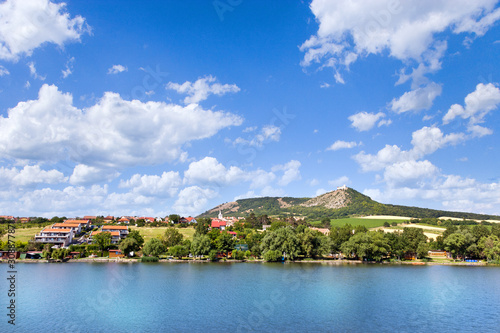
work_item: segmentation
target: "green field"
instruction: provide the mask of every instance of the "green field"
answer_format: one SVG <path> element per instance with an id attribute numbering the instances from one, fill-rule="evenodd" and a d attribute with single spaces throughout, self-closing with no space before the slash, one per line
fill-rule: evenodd
<path id="1" fill-rule="evenodd" d="M 30 228 L 19 228 L 15 230 L 15 241 L 18 241 L 27 242 L 30 240 L 38 233 L 44 228 L 42 227 L 34 227 Z M 0 239 L 5 242 L 8 240 L 8 235 L 6 234 Z"/>
<path id="2" fill-rule="evenodd" d="M 131 230 L 138 230 L 140 233 L 144 238 L 145 242 L 152 238 L 160 238 L 164 235 L 165 231 L 168 227 L 141 227 L 129 226 L 130 231 Z M 195 232 L 194 228 L 190 227 L 191 228 L 177 228 L 177 229 L 184 237 L 184 239 L 192 240 Z"/>
<path id="3" fill-rule="evenodd" d="M 351 224 L 352 226 L 361 225 L 367 228 L 374 228 L 383 226 L 385 222 L 392 224 L 393 222 L 402 223 L 408 221 L 404 219 L 399 220 L 387 219 L 375 219 L 353 218 L 345 218 L 341 219 L 331 219 L 331 226 L 334 227 L 338 226 L 342 226 L 346 224 Z M 311 223 L 320 226 L 321 221 L 315 221 Z"/>

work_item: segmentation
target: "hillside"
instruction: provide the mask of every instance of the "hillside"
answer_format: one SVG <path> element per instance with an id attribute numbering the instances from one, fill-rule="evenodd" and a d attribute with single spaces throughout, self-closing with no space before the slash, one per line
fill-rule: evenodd
<path id="1" fill-rule="evenodd" d="M 312 198 L 272 197 L 266 197 L 246 199 L 241 199 L 234 202 L 230 202 L 219 205 L 198 216 L 201 217 L 217 217 L 219 209 L 224 216 L 239 216 L 246 217 L 252 212 L 257 215 L 287 215 L 302 216 L 312 219 L 319 219 L 323 217 L 337 218 L 341 218 L 353 216 L 376 215 L 388 215 L 405 216 L 419 218 L 437 218 L 443 216 L 458 218 L 484 220 L 491 220 L 500 219 L 500 217 L 489 215 L 464 212 L 454 212 L 415 207 L 386 204 L 382 204 L 373 200 L 369 197 L 353 189 L 349 189 L 332 191 L 316 197 Z"/>

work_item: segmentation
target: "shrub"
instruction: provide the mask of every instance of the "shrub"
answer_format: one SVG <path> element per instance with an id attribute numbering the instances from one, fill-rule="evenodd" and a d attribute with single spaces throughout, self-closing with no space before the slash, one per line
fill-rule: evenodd
<path id="1" fill-rule="evenodd" d="M 282 256 L 281 252 L 276 250 L 270 250 L 264 253 L 264 260 L 268 262 L 276 262 L 281 260 Z"/>
<path id="2" fill-rule="evenodd" d="M 384 222 L 383 226 L 384 224 L 384 227 L 390 227 L 390 226 L 389 222 L 385 221 L 387 222 Z"/>
<path id="3" fill-rule="evenodd" d="M 159 258 L 158 257 L 154 257 L 144 256 L 145 257 L 141 257 L 141 262 L 158 262 L 159 260 Z"/>
<path id="4" fill-rule="evenodd" d="M 245 256 L 245 253 L 242 251 L 234 250 L 232 253 L 233 258 L 237 260 L 244 260 Z"/>
<path id="5" fill-rule="evenodd" d="M 211 250 L 209 253 L 209 257 L 210 261 L 217 261 L 217 251 L 215 250 Z"/>
<path id="6" fill-rule="evenodd" d="M 392 222 L 392 226 L 396 226 L 399 224 L 396 222 Z"/>

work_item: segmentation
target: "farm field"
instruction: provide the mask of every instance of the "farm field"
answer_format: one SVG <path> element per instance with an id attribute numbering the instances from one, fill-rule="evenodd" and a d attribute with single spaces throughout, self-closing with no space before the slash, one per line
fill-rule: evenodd
<path id="1" fill-rule="evenodd" d="M 140 233 L 144 238 L 145 242 L 152 238 L 160 238 L 164 235 L 165 231 L 168 227 L 141 227 L 129 226 L 129 230 L 138 230 Z M 176 228 L 184 237 L 184 239 L 187 239 L 192 240 L 195 232 L 194 228 L 190 227 L 191 228 Z"/>
<path id="2" fill-rule="evenodd" d="M 38 233 L 44 228 L 42 227 L 33 227 L 31 228 L 16 228 L 15 234 L 14 235 L 15 237 L 15 241 L 27 242 L 30 240 Z M 6 242 L 8 239 L 8 234 L 5 234 L 1 239 L 2 241 Z"/>
<path id="3" fill-rule="evenodd" d="M 360 218 L 345 218 L 341 219 L 331 219 L 331 226 L 334 227 L 338 226 L 342 226 L 346 224 L 351 224 L 352 226 L 361 225 L 367 228 L 371 228 L 382 227 L 386 221 L 391 224 L 394 222 L 403 223 L 409 220 L 401 219 L 398 220 L 393 218 L 389 219 L 378 219 L 370 218 L 372 219 Z M 321 222 L 322 221 L 315 221 L 311 224 L 320 226 Z"/>

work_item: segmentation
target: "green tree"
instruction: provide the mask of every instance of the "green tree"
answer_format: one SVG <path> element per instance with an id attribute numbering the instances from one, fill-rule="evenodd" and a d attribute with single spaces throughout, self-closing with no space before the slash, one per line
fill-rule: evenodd
<path id="1" fill-rule="evenodd" d="M 169 250 L 170 255 L 171 255 L 180 259 L 181 259 L 189 254 L 189 250 L 184 246 L 180 245 L 174 245 L 176 246 L 172 246 Z"/>
<path id="2" fill-rule="evenodd" d="M 151 239 L 147 241 L 143 248 L 143 253 L 148 256 L 152 256 L 157 257 L 161 254 L 167 251 L 166 250 L 166 249 L 163 243 L 163 242 L 156 238 L 151 238 Z"/>
<path id="3" fill-rule="evenodd" d="M 94 245 L 95 243 L 98 247 L 98 248 L 101 252 L 107 249 L 111 243 L 111 233 L 109 232 L 102 232 L 95 234 L 92 237 Z"/>
<path id="4" fill-rule="evenodd" d="M 137 247 L 131 250 L 132 251 L 139 251 L 140 249 L 144 244 L 144 239 L 142 235 L 140 234 L 139 230 L 131 230 L 127 236 L 126 239 L 130 239 L 131 238 L 136 240 Z"/>
<path id="5" fill-rule="evenodd" d="M 417 248 L 417 257 L 420 258 L 424 258 L 428 256 L 429 247 L 428 243 L 420 242 Z"/>
<path id="6" fill-rule="evenodd" d="M 477 225 L 472 228 L 472 235 L 474 238 L 474 242 L 477 243 L 481 238 L 490 236 L 491 233 L 489 229 L 484 225 Z"/>
<path id="7" fill-rule="evenodd" d="M 264 260 L 268 262 L 275 262 L 280 261 L 282 257 L 282 253 L 278 250 L 269 250 L 264 253 Z"/>
<path id="8" fill-rule="evenodd" d="M 427 236 L 424 235 L 423 229 L 406 227 L 407 228 L 403 228 L 403 231 L 402 236 L 404 240 L 406 246 L 405 251 L 411 253 L 417 253 L 417 251 L 419 244 L 423 242 L 425 243 L 427 240 Z"/>
<path id="9" fill-rule="evenodd" d="M 123 254 L 127 255 L 132 252 L 138 251 L 140 248 L 137 243 L 136 239 L 131 237 L 128 237 L 126 238 L 120 242 L 119 247 Z"/>
<path id="10" fill-rule="evenodd" d="M 201 256 L 209 254 L 211 247 L 212 243 L 210 239 L 207 235 L 199 235 L 194 237 L 191 246 L 192 251 L 195 256 Z"/>
<path id="11" fill-rule="evenodd" d="M 304 232 L 297 234 L 301 247 L 301 253 L 306 257 L 313 258 L 319 256 L 323 254 L 323 250 L 321 240 L 324 236 L 321 232 L 307 228 Z"/>
<path id="12" fill-rule="evenodd" d="M 500 258 L 500 242 L 499 238 L 495 235 L 489 235 L 491 236 L 481 238 L 478 244 L 479 249 L 480 249 L 485 257 L 489 260 L 499 260 Z"/>
<path id="13" fill-rule="evenodd" d="M 493 223 L 491 230 L 491 235 L 494 235 L 500 239 L 500 223 Z"/>
<path id="14" fill-rule="evenodd" d="M 444 241 L 445 248 L 448 252 L 452 253 L 453 258 L 456 259 L 458 255 L 462 255 L 464 256 L 465 251 L 467 247 L 466 238 L 462 233 L 457 232 L 448 236 Z"/>
<path id="15" fill-rule="evenodd" d="M 195 227 L 195 236 L 204 235 L 206 235 L 208 232 L 209 226 L 211 225 L 211 221 L 210 218 L 199 218 L 198 220 L 197 218 L 197 223 Z"/>
<path id="16" fill-rule="evenodd" d="M 330 236 L 329 249 L 330 253 L 335 254 L 340 252 L 341 245 L 349 240 L 353 235 L 353 228 L 351 224 L 346 224 L 341 227 L 333 227 L 330 231 L 329 238 Z"/>
<path id="17" fill-rule="evenodd" d="M 294 231 L 290 226 L 285 228 L 281 228 L 275 231 L 272 231 L 266 234 L 262 240 L 261 245 L 261 249 L 265 255 L 266 252 L 270 250 L 276 251 L 280 251 L 281 253 L 285 253 L 285 258 L 287 259 L 294 260 L 298 255 L 300 251 L 300 243 Z"/>
<path id="18" fill-rule="evenodd" d="M 221 252 L 226 253 L 233 250 L 235 242 L 232 235 L 227 232 L 222 232 L 217 238 L 215 242 L 217 250 Z"/>
<path id="19" fill-rule="evenodd" d="M 164 245 L 167 247 L 169 247 L 181 244 L 183 240 L 183 236 L 176 228 L 172 227 L 168 228 L 167 228 L 165 232 L 163 237 Z"/>
<path id="20" fill-rule="evenodd" d="M 180 216 L 176 214 L 173 214 L 169 215 L 169 220 L 174 223 L 179 223 L 180 217 Z"/>

